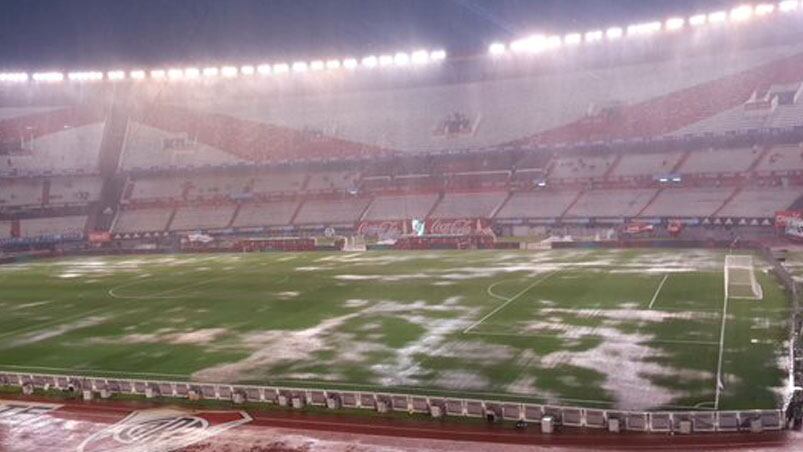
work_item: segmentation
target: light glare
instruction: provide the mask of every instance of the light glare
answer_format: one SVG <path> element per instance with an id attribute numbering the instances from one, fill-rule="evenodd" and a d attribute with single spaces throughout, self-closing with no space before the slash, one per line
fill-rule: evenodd
<path id="1" fill-rule="evenodd" d="M 666 19 L 665 25 L 665 29 L 669 31 L 673 31 L 681 29 L 685 26 L 685 19 L 678 17 L 674 18 Z"/>
<path id="2" fill-rule="evenodd" d="M 698 15 L 696 15 L 689 18 L 689 24 L 692 26 L 696 26 L 694 27 L 705 25 L 707 22 L 707 16 L 702 14 Z"/>
<path id="3" fill-rule="evenodd" d="M 582 35 L 578 33 L 572 33 L 565 35 L 565 36 L 563 40 L 566 45 L 576 45 L 581 43 L 582 41 Z"/>
<path id="4" fill-rule="evenodd" d="M 273 67 L 273 73 L 276 74 L 285 74 L 289 72 L 290 70 L 290 66 L 286 63 L 278 63 L 280 64 L 275 64 Z"/>
<path id="5" fill-rule="evenodd" d="M 17 73 L 0 73 L 0 82 L 25 82 L 29 80 L 29 75 L 24 72 L 19 72 Z"/>
<path id="6" fill-rule="evenodd" d="M 319 71 L 324 70 L 326 66 L 324 62 L 320 60 L 317 60 L 310 62 L 309 66 L 311 70 L 315 71 Z"/>
<path id="7" fill-rule="evenodd" d="M 586 33 L 585 36 L 585 40 L 587 43 L 591 43 L 601 41 L 603 38 L 603 32 L 600 30 L 594 30 L 596 31 L 591 31 Z"/>
<path id="8" fill-rule="evenodd" d="M 749 20 L 753 15 L 753 7 L 749 5 L 744 5 L 732 9 L 730 13 L 730 20 L 737 22 L 741 22 Z"/>
<path id="9" fill-rule="evenodd" d="M 710 13 L 708 16 L 708 22 L 711 24 L 719 24 L 725 22 L 727 19 L 727 13 L 724 11 L 715 11 L 717 12 Z"/>
<path id="10" fill-rule="evenodd" d="M 609 28 L 606 32 L 606 37 L 610 40 L 614 40 L 618 39 L 622 37 L 624 32 L 622 28 L 618 27 L 611 27 L 613 28 Z"/>
<path id="11" fill-rule="evenodd" d="M 143 70 L 131 70 L 129 74 L 132 79 L 137 80 L 141 80 L 145 79 L 146 75 L 145 71 Z"/>
<path id="12" fill-rule="evenodd" d="M 272 72 L 272 67 L 268 64 L 262 64 L 257 67 L 257 70 L 260 75 L 265 75 L 263 76 L 270 75 Z"/>
<path id="13" fill-rule="evenodd" d="M 359 65 L 358 61 L 356 59 L 352 58 L 345 58 L 343 62 L 343 66 L 347 69 L 352 70 L 356 69 Z"/>
<path id="14" fill-rule="evenodd" d="M 44 72 L 42 73 L 34 73 L 32 77 L 34 81 L 41 82 L 58 82 L 64 80 L 64 74 L 57 72 Z"/>
<path id="15" fill-rule="evenodd" d="M 755 7 L 755 14 L 759 16 L 762 16 L 767 15 L 773 13 L 775 9 L 775 5 L 773 4 L 760 4 Z"/>
<path id="16" fill-rule="evenodd" d="M 433 61 L 440 61 L 444 60 L 447 56 L 447 54 L 445 50 L 439 49 L 441 50 L 435 50 L 430 53 L 430 59 Z"/>
<path id="17" fill-rule="evenodd" d="M 81 82 L 86 81 L 98 81 L 103 79 L 103 73 L 96 71 L 85 71 L 81 72 L 72 72 L 68 73 L 68 79 L 72 81 L 77 81 Z"/>
<path id="18" fill-rule="evenodd" d="M 340 60 L 328 60 L 326 63 L 326 68 L 330 70 L 333 70 L 341 68 L 341 64 Z"/>
<path id="19" fill-rule="evenodd" d="M 204 68 L 202 72 L 204 77 L 214 77 L 218 75 L 220 70 L 216 67 L 206 67 L 208 68 Z"/>
<path id="20" fill-rule="evenodd" d="M 377 66 L 378 62 L 378 60 L 376 56 L 372 55 L 366 57 L 362 59 L 362 66 L 366 67 L 367 68 L 373 68 Z"/>
<path id="21" fill-rule="evenodd" d="M 255 70 L 254 66 L 246 65 L 247 66 L 242 66 L 240 69 L 240 73 L 243 75 L 250 76 L 254 74 Z"/>
<path id="22" fill-rule="evenodd" d="M 106 78 L 111 81 L 117 81 L 125 79 L 125 72 L 121 70 L 114 70 L 112 71 L 108 71 L 106 75 Z"/>
<path id="23" fill-rule="evenodd" d="M 785 0 L 780 2 L 778 6 L 780 11 L 785 13 L 794 11 L 798 9 L 798 4 L 799 4 L 798 0 Z"/>

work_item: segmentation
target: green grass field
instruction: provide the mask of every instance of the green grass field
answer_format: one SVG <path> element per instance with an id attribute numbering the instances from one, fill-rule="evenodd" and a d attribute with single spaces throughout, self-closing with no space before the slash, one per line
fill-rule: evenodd
<path id="1" fill-rule="evenodd" d="M 497 251 L 178 255 L 74 258 L 0 266 L 0 370 L 290 385 L 353 389 L 380 389 L 624 409 L 711 408 L 740 409 L 776 407 L 785 387 L 789 304 L 780 286 L 757 259 L 756 272 L 763 289 L 764 300 L 724 299 L 723 253 L 712 251 L 607 251 L 571 250 L 538 252 Z"/>

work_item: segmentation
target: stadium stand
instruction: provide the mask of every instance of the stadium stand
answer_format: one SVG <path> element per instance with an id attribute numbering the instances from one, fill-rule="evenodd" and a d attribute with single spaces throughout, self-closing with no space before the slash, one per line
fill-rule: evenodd
<path id="1" fill-rule="evenodd" d="M 439 198 L 437 194 L 423 194 L 421 195 L 395 196 L 381 196 L 375 198 L 364 215 L 363 220 L 400 220 L 418 218 L 425 218 Z"/>
<path id="2" fill-rule="evenodd" d="M 48 192 L 48 204 L 85 204 L 99 200 L 102 185 L 102 181 L 99 177 L 93 176 L 75 177 L 55 177 L 50 179 L 50 184 Z"/>
<path id="3" fill-rule="evenodd" d="M 747 171 L 761 154 L 760 149 L 748 148 L 734 148 L 730 149 L 714 149 L 692 152 L 678 171 L 683 174 L 729 174 Z"/>
<path id="4" fill-rule="evenodd" d="M 140 178 L 130 181 L 129 193 L 127 199 L 134 200 L 165 199 L 182 199 L 184 194 L 185 184 L 183 180 L 174 177 L 164 176 L 159 177 L 146 177 Z"/>
<path id="5" fill-rule="evenodd" d="M 256 194 L 293 194 L 301 191 L 308 176 L 307 172 L 295 171 L 296 172 L 277 173 L 279 172 L 261 173 L 255 176 L 251 187 L 251 191 Z"/>
<path id="6" fill-rule="evenodd" d="M 557 191 L 545 190 L 543 191 L 515 193 L 500 210 L 495 217 L 501 219 L 510 218 L 559 218 L 579 196 L 580 191 Z"/>
<path id="7" fill-rule="evenodd" d="M 803 171 L 803 148 L 797 143 L 792 145 L 784 145 L 772 147 L 764 158 L 758 164 L 755 169 L 760 174 L 774 173 L 779 174 Z"/>
<path id="8" fill-rule="evenodd" d="M 708 217 L 717 212 L 734 192 L 735 188 L 724 188 L 711 187 L 707 188 L 669 188 L 662 190 L 651 204 L 647 206 L 640 216 L 645 217 Z"/>
<path id="9" fill-rule="evenodd" d="M 5 239 L 11 238 L 12 237 L 11 232 L 12 222 L 10 221 L 0 221 L 0 240 Z"/>
<path id="10" fill-rule="evenodd" d="M 779 188 L 746 188 L 738 192 L 716 215 L 722 217 L 772 218 L 777 211 L 785 210 L 794 203 L 797 198 L 801 196 L 801 189 L 797 187 L 793 188 Z"/>
<path id="11" fill-rule="evenodd" d="M 594 190 L 585 192 L 568 210 L 564 216 L 569 217 L 580 217 L 584 218 L 601 217 L 636 217 L 656 194 L 656 189 L 613 189 L 611 190 Z"/>
<path id="12" fill-rule="evenodd" d="M 665 175 L 672 172 L 683 157 L 685 153 L 674 151 L 676 152 L 627 153 L 623 155 L 611 173 L 611 177 L 631 178 L 636 177 L 649 177 L 659 175 Z"/>
<path id="13" fill-rule="evenodd" d="M 87 220 L 87 216 L 80 215 L 76 216 L 54 217 L 28 219 L 24 219 L 20 221 L 20 229 L 21 237 L 28 238 L 47 236 L 68 234 L 75 235 L 83 235 Z"/>
<path id="14" fill-rule="evenodd" d="M 601 178 L 609 171 L 616 160 L 614 155 L 598 156 L 593 156 L 569 158 L 558 158 L 553 161 L 551 167 L 549 174 L 550 179 L 578 179 Z"/>
<path id="15" fill-rule="evenodd" d="M 44 201 L 44 186 L 41 179 L 17 178 L 0 179 L 0 208 L 7 207 L 15 207 L 41 205 Z"/>
<path id="16" fill-rule="evenodd" d="M 217 205 L 215 206 L 195 206 L 178 208 L 172 221 L 169 226 L 170 231 L 183 231 L 201 229 L 220 229 L 228 227 L 233 217 L 235 210 L 235 205 Z"/>
<path id="17" fill-rule="evenodd" d="M 243 204 L 238 211 L 233 226 L 237 227 L 277 226 L 290 224 L 295 213 L 298 209 L 299 205 L 299 201 L 278 201 L 269 203 Z"/>
<path id="18" fill-rule="evenodd" d="M 167 228 L 167 224 L 173 212 L 173 209 L 155 208 L 150 209 L 143 209 L 121 210 L 119 213 L 112 229 L 113 232 L 120 233 L 149 232 L 159 232 L 163 231 Z"/>
<path id="19" fill-rule="evenodd" d="M 311 172 L 306 186 L 306 190 L 312 192 L 324 192 L 351 189 L 357 187 L 360 175 L 352 171 L 327 171 L 323 172 Z"/>
<path id="20" fill-rule="evenodd" d="M 328 200 L 326 199 L 316 199 L 305 201 L 302 205 L 293 223 L 301 225 L 306 224 L 322 225 L 323 224 L 336 224 L 355 223 L 359 221 L 361 216 L 370 202 L 370 198 L 358 198 L 348 197 Z"/>
<path id="21" fill-rule="evenodd" d="M 509 193 L 503 192 L 480 192 L 478 193 L 449 193 L 444 196 L 436 206 L 431 215 L 434 218 L 491 218 L 506 199 Z"/>
<path id="22" fill-rule="evenodd" d="M 225 197 L 237 197 L 249 192 L 250 188 L 251 179 L 238 174 L 205 174 L 192 177 L 185 182 L 185 190 L 184 197 L 187 199 L 211 199 Z"/>

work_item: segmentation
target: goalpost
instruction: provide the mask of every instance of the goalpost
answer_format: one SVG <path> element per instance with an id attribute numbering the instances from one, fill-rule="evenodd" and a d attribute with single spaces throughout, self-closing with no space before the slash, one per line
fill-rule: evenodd
<path id="1" fill-rule="evenodd" d="M 763 299 L 763 290 L 756 277 L 754 264 L 752 255 L 727 255 L 725 261 L 724 272 L 726 296 L 730 298 L 741 299 L 759 300 Z"/>

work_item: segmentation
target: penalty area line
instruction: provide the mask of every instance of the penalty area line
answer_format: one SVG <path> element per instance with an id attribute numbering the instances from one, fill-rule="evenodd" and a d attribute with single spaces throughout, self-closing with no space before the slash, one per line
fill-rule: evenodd
<path id="1" fill-rule="evenodd" d="M 559 271 L 552 271 L 545 276 L 537 280 L 519 292 L 486 315 L 463 330 L 462 334 L 465 334 L 488 319 L 508 305 L 522 296 L 530 290 L 552 276 Z"/>
<path id="2" fill-rule="evenodd" d="M 654 304 L 658 297 L 662 288 L 667 280 L 669 276 L 668 272 L 663 278 L 659 284 L 649 304 L 648 309 L 652 309 Z"/>

